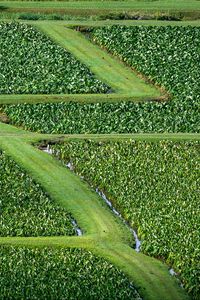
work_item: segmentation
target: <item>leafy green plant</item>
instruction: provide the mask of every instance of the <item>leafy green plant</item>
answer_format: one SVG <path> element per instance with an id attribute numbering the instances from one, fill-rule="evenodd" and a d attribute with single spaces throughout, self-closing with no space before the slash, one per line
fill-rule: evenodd
<path id="1" fill-rule="evenodd" d="M 199 131 L 199 122 L 196 118 L 198 108 L 199 110 L 200 96 L 199 82 L 200 80 L 200 64 L 199 66 L 200 56 L 199 50 L 200 44 L 200 28 L 191 26 L 185 27 L 176 27 L 166 26 L 162 27 L 150 26 L 135 26 L 131 27 L 121 26 L 113 26 L 94 29 L 92 36 L 93 40 L 101 46 L 105 48 L 110 52 L 117 56 L 127 64 L 148 77 L 151 81 L 155 82 L 166 89 L 173 96 L 173 100 L 166 104 L 160 105 L 156 105 L 152 103 L 142 106 L 138 111 L 137 117 L 141 120 L 144 116 L 144 122 L 148 124 L 148 117 L 153 122 L 153 126 L 162 119 L 163 124 L 159 131 L 169 131 L 166 125 L 173 121 L 170 130 L 181 131 L 185 124 L 191 123 L 195 132 Z M 154 109 L 152 116 L 149 114 L 145 116 L 143 111 L 146 107 Z M 146 126 L 146 131 L 151 130 L 150 126 Z"/>
<path id="2" fill-rule="evenodd" d="M 121 26 L 113 26 L 94 29 L 92 35 L 94 41 L 104 47 L 153 81 L 162 86 L 172 94 L 173 99 L 165 103 L 157 103 L 153 102 L 139 103 L 128 102 L 108 103 L 87 104 L 69 103 L 30 104 L 12 105 L 5 107 L 5 111 L 13 124 L 19 125 L 29 130 L 47 133 L 113 133 L 156 132 L 199 132 L 200 128 L 200 124 L 198 114 L 200 99 L 200 92 L 199 88 L 200 74 L 199 61 L 200 31 L 200 27 L 169 27 L 135 26 L 131 27 Z"/>
<path id="3" fill-rule="evenodd" d="M 199 267 L 199 263 L 200 243 L 199 238 L 200 218 L 199 195 L 198 191 L 199 181 L 199 142 L 180 142 L 164 141 L 154 142 L 136 141 L 132 140 L 128 141 L 115 141 L 100 142 L 86 141 L 67 142 L 63 144 L 52 145 L 55 155 L 66 163 L 71 162 L 74 172 L 89 182 L 90 185 L 103 191 L 130 224 L 137 229 L 139 236 L 142 240 L 141 250 L 145 253 L 156 257 L 165 259 L 169 265 L 173 267 L 180 276 L 183 285 L 192 296 L 197 300 L 200 291 L 199 278 L 200 278 Z"/>
<path id="4" fill-rule="evenodd" d="M 1 299 L 8 299 L 73 299 L 82 300 L 97 299 L 102 300 L 113 299 L 141 299 L 129 279 L 118 269 L 104 259 L 96 256 L 90 252 L 79 249 L 70 249 L 32 248 L 34 249 L 15 247 L 5 247 L 0 247 L 0 262 L 1 266 L 0 271 L 0 281 Z"/>
<path id="5" fill-rule="evenodd" d="M 177 101 L 177 107 L 178 111 L 168 103 L 137 103 L 129 102 L 88 104 L 70 103 L 62 103 L 29 104 L 9 105 L 2 107 L 10 120 L 10 123 L 22 127 L 27 130 L 35 131 L 45 133 L 129 133 L 152 132 L 199 132 L 199 120 L 197 112 L 198 110 L 198 103 L 187 103 L 178 108 L 179 104 Z"/>
<path id="6" fill-rule="evenodd" d="M 29 25 L 12 22 L 13 23 L 0 23 L 0 64 L 1 68 L 0 81 L 0 94 L 49 94 L 72 93 L 105 93 L 109 90 L 108 86 L 97 79 L 94 76 L 87 67 L 80 62 L 71 54 L 61 47 L 57 45 L 42 33 Z"/>
<path id="7" fill-rule="evenodd" d="M 41 186 L 37 183 L 20 167 L 13 161 L 10 157 L 6 156 L 4 152 L 0 150 L 0 229 L 0 236 L 40 236 L 63 235 L 76 235 L 75 231 L 71 223 L 71 216 L 65 209 L 59 206 L 42 190 Z"/>

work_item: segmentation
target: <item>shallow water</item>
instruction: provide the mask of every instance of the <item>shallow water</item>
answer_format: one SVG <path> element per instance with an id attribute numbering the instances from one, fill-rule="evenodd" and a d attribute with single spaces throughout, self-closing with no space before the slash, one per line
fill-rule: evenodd
<path id="1" fill-rule="evenodd" d="M 78 226 L 77 222 L 73 219 L 71 221 L 74 228 L 78 236 L 82 236 L 83 234 L 81 230 Z"/>
<path id="2" fill-rule="evenodd" d="M 97 188 L 96 187 L 96 191 L 106 203 L 110 208 L 116 216 L 118 216 L 129 229 L 133 236 L 135 240 L 135 250 L 136 252 L 140 252 L 141 241 L 139 239 L 137 234 L 135 230 L 130 227 L 128 223 L 124 220 L 120 213 L 114 208 L 111 202 L 112 201 L 109 201 L 103 192 L 102 192 Z"/>

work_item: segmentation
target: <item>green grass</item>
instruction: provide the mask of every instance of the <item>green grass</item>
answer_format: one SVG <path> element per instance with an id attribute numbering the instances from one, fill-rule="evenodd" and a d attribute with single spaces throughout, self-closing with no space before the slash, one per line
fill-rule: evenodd
<path id="1" fill-rule="evenodd" d="M 68 10 L 93 10 L 122 11 L 126 10 L 131 11 L 136 11 L 140 10 L 145 11 L 159 11 L 168 10 L 175 11 L 173 10 L 186 11 L 200 10 L 200 5 L 198 1 L 193 0 L 187 1 L 189 0 L 179 0 L 175 1 L 173 0 L 145 1 L 141 1 L 134 0 L 130 1 L 106 1 L 106 6 L 104 1 L 59 1 L 61 2 L 53 1 L 1 1 L 0 6 L 2 6 L 14 9 L 30 9 L 51 10 L 49 9 L 63 10 L 67 11 Z"/>
<path id="2" fill-rule="evenodd" d="M 67 208 L 67 209 L 79 222 L 80 227 L 88 234 L 98 233 L 100 236 L 109 235 L 111 231 L 118 232 L 118 228 L 113 219 L 109 217 L 110 213 L 104 208 L 100 216 L 98 211 L 102 205 L 95 193 L 90 193 L 86 185 L 80 182 L 78 178 L 68 170 L 64 169 L 62 165 L 57 163 L 54 159 L 47 154 L 42 153 L 41 151 L 34 148 L 25 143 L 21 143 L 18 139 L 11 138 L 3 141 L 1 139 L 1 143 L 7 154 L 9 154 L 21 165 L 26 169 L 28 169 L 32 176 L 37 178 L 37 181 L 42 184 L 46 191 L 60 204 Z M 85 216 L 90 215 L 89 221 L 85 221 Z"/>
<path id="3" fill-rule="evenodd" d="M 58 141 L 81 140 L 85 139 L 96 140 L 127 140 L 131 139 L 144 141 L 174 140 L 172 141 L 196 141 L 200 140 L 200 134 L 196 133 L 155 133 L 149 134 L 151 133 L 127 134 L 72 134 L 74 135 L 68 134 L 49 134 L 31 133 L 11 125 L 2 123 L 0 121 L 0 139 L 3 140 L 9 137 L 21 138 L 19 139 L 31 143 L 37 143 L 41 141 Z"/>
<path id="4" fill-rule="evenodd" d="M 41 141 L 58 141 L 81 140 L 85 139 L 96 140 L 127 140 L 131 139 L 145 141 L 173 140 L 174 141 L 196 141 L 200 140 L 200 134 L 196 133 L 155 133 L 149 134 L 151 133 L 127 134 L 72 134 L 74 135 L 68 134 L 49 134 L 31 133 L 11 125 L 2 123 L 0 121 L 0 140 L 4 140 L 10 137 L 20 138 L 20 140 L 29 142 L 30 143 L 37 143 Z"/>
<path id="5" fill-rule="evenodd" d="M 161 95 L 153 86 L 147 85 L 144 81 L 140 79 L 132 72 L 120 62 L 115 59 L 98 47 L 94 45 L 89 41 L 80 33 L 76 31 L 57 25 L 52 25 L 48 22 L 45 24 L 38 24 L 38 28 L 40 29 L 49 36 L 62 46 L 67 49 L 75 55 L 78 59 L 86 64 L 90 69 L 93 72 L 102 80 L 110 85 L 116 92 L 124 94 L 126 93 L 131 96 L 140 97 L 157 97 Z"/>
<path id="6" fill-rule="evenodd" d="M 171 21 L 151 20 L 93 20 L 87 19 L 89 20 L 79 20 L 59 21 L 51 21 L 52 24 L 55 23 L 58 25 L 62 25 L 70 28 L 71 27 L 75 27 L 79 26 L 82 27 L 100 27 L 112 25 L 117 25 L 136 26 L 140 25 L 149 26 L 169 26 L 167 25 L 176 26 L 189 26 L 187 25 L 194 26 L 200 26 L 200 20 L 176 21 Z M 41 24 L 50 21 L 28 21 L 27 19 L 26 23 L 36 24 L 39 23 Z M 22 22 L 24 21 L 19 21 Z"/>

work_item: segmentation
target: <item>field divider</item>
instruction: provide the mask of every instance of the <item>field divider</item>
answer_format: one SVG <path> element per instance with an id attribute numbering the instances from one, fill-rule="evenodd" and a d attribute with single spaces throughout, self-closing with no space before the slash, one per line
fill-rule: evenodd
<path id="1" fill-rule="evenodd" d="M 20 138 L 20 140 L 24 142 L 26 141 L 30 143 L 37 143 L 41 141 L 65 141 L 90 139 L 93 140 L 127 140 L 131 139 L 135 140 L 148 141 L 171 140 L 176 141 L 200 141 L 200 134 L 196 133 L 147 133 L 119 134 L 115 133 L 109 134 L 46 134 L 31 132 L 26 131 L 9 124 L 0 123 L 0 140 L 7 138 Z"/>
<path id="2" fill-rule="evenodd" d="M 30 94 L 16 95 L 18 94 L 4 95 L 0 94 L 0 105 L 9 104 L 19 104 L 28 103 L 32 104 L 43 103 L 49 103 L 68 102 L 87 103 L 102 103 L 126 101 L 142 102 L 153 101 L 163 101 L 164 98 L 162 96 L 157 98 L 149 96 L 135 96 L 131 94 L 132 93 L 128 94 L 108 93 L 110 94 L 50 94 L 36 95 Z"/>

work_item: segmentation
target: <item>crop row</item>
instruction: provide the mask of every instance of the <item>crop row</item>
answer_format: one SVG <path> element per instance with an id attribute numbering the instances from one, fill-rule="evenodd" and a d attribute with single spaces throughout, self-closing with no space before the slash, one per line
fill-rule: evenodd
<path id="1" fill-rule="evenodd" d="M 169 265 L 173 267 L 180 277 L 184 286 L 193 297 L 197 299 L 200 292 L 199 287 L 200 270 L 199 266 L 200 240 L 199 242 L 200 213 L 198 188 L 199 182 L 199 142 L 173 142 L 169 141 L 151 142 L 131 141 L 118 141 L 102 142 L 88 141 L 70 142 L 52 146 L 57 156 L 63 161 L 72 163 L 75 173 L 81 176 L 95 188 L 97 187 L 106 194 L 127 221 L 135 228 L 137 228 L 138 234 L 142 242 L 141 248 L 143 252 L 153 256 L 165 259 Z"/>
<path id="2" fill-rule="evenodd" d="M 94 77 L 94 76 L 87 67 L 80 62 L 71 54 L 61 47 L 57 45 L 46 36 L 31 26 L 29 25 L 11 22 L 13 23 L 0 23 L 0 67 L 1 71 L 0 78 L 0 94 L 49 94 L 72 93 L 105 93 L 110 89 L 106 85 Z"/>
<path id="3" fill-rule="evenodd" d="M 104 259 L 97 257 L 90 252 L 79 249 L 67 249 L 37 248 L 31 249 L 27 248 L 1 247 L 0 248 L 0 283 L 1 299 L 75 299 L 79 300 L 86 299 L 97 299 L 101 300 L 106 299 L 140 299 L 138 294 L 127 277 L 118 269 Z"/>
<path id="4" fill-rule="evenodd" d="M 82 104 L 70 102 L 72 103 L 19 104 L 17 105 L 9 105 L 2 107 L 13 125 L 21 126 L 27 130 L 45 133 L 67 133 L 71 134 L 76 133 L 127 133 L 150 132 L 199 132 L 199 118 L 197 112 L 199 108 L 192 103 L 188 113 L 188 106 L 182 106 L 182 110 L 179 114 L 169 110 L 169 104 L 154 103 L 142 103 L 124 102 L 112 103 Z"/>
<path id="5" fill-rule="evenodd" d="M 0 236 L 40 236 L 63 235 L 75 235 L 75 231 L 71 223 L 71 216 L 66 212 L 64 208 L 60 207 L 42 190 L 41 186 L 37 183 L 20 167 L 13 161 L 10 157 L 6 156 L 4 152 L 0 150 L 0 207 Z"/>

